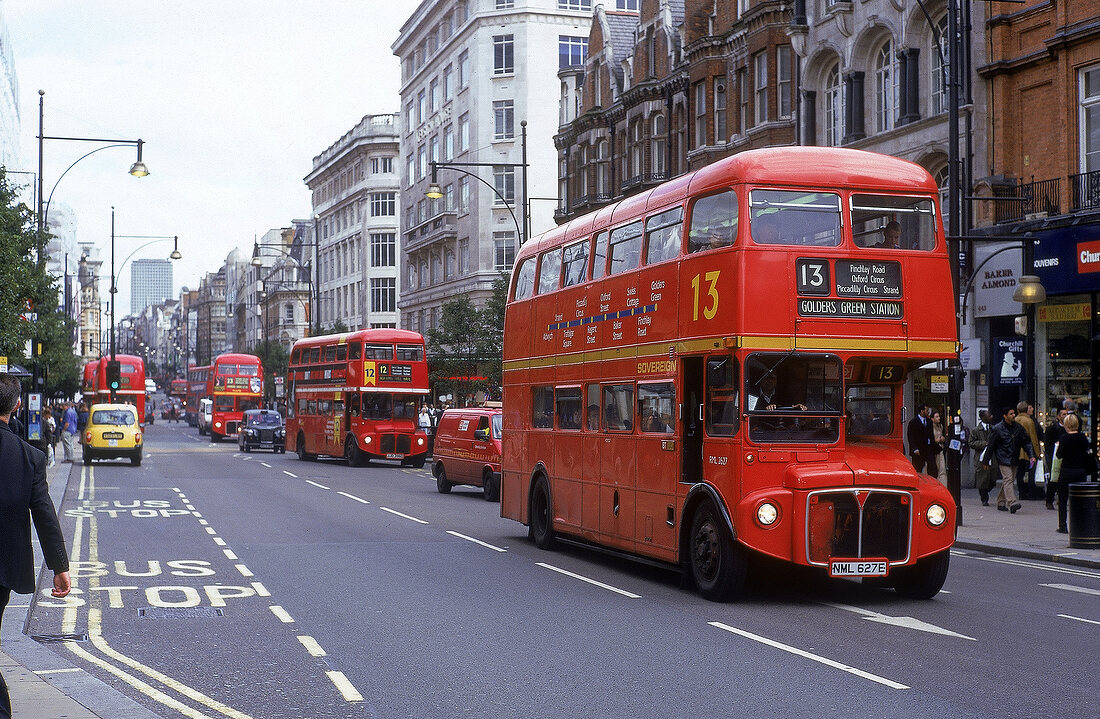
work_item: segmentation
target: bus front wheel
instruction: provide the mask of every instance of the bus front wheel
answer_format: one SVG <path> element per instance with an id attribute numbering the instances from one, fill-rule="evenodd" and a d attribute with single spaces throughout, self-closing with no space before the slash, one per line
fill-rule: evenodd
<path id="1" fill-rule="evenodd" d="M 897 593 L 911 599 L 930 599 L 939 593 L 946 579 L 949 568 L 950 552 L 946 550 L 940 553 L 921 559 L 913 567 L 905 567 L 895 570 L 894 586 Z"/>
<path id="2" fill-rule="evenodd" d="M 349 466 L 354 467 L 361 467 L 366 464 L 364 454 L 353 437 L 349 436 L 345 443 L 345 458 L 348 462 Z"/>
<path id="3" fill-rule="evenodd" d="M 552 524 L 551 498 L 545 478 L 539 476 L 531 493 L 529 516 L 529 537 L 539 549 L 548 550 L 554 548 L 556 537 Z"/>
<path id="4" fill-rule="evenodd" d="M 708 501 L 699 507 L 693 518 L 689 537 L 688 558 L 693 579 L 701 595 L 708 600 L 719 602 L 731 601 L 743 591 L 746 575 L 747 561 L 743 550 L 735 541 L 717 509 Z"/>

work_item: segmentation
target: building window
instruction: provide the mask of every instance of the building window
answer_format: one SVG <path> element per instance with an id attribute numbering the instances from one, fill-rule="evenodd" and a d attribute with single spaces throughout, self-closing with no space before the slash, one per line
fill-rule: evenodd
<path id="1" fill-rule="evenodd" d="M 498 194 L 494 198 L 494 204 L 499 205 L 510 204 L 514 204 L 515 196 L 515 168 L 508 166 L 494 166 L 494 186 Z"/>
<path id="2" fill-rule="evenodd" d="M 510 139 L 514 138 L 514 105 L 513 100 L 499 100 L 493 102 L 494 118 L 494 139 L 499 140 Z"/>
<path id="3" fill-rule="evenodd" d="M 714 112 L 715 144 L 725 143 L 728 139 L 726 123 L 726 113 L 727 105 L 726 84 L 724 78 L 716 77 L 714 81 Z"/>
<path id="4" fill-rule="evenodd" d="M 499 271 L 505 271 L 511 269 L 514 261 L 515 249 L 515 233 L 510 231 L 493 233 L 495 252 L 494 270 Z"/>
<path id="5" fill-rule="evenodd" d="M 514 7 L 514 0 L 495 0 L 495 9 L 510 9 Z"/>
<path id="6" fill-rule="evenodd" d="M 454 141 L 454 135 L 453 126 L 449 124 L 444 127 L 443 134 L 443 157 L 444 161 L 450 160 L 453 158 L 455 150 Z"/>
<path id="7" fill-rule="evenodd" d="M 396 216 L 396 192 L 382 192 L 380 193 L 372 193 L 370 196 L 370 217 Z"/>
<path id="8" fill-rule="evenodd" d="M 430 150 L 430 161 L 438 163 L 440 159 L 439 152 L 439 140 L 438 136 L 434 135 L 430 138 L 429 144 Z"/>
<path id="9" fill-rule="evenodd" d="M 884 132 L 893 128 L 897 111 L 898 90 L 897 75 L 897 64 L 892 41 L 887 40 L 880 48 L 877 54 L 875 64 L 875 132 Z"/>
<path id="10" fill-rule="evenodd" d="M 416 174 L 416 164 L 415 157 L 410 154 L 407 158 L 407 185 L 412 186 L 417 179 Z"/>
<path id="11" fill-rule="evenodd" d="M 695 108 L 695 147 L 702 147 L 706 145 L 706 86 L 705 82 L 699 82 L 694 86 Z"/>
<path id="12" fill-rule="evenodd" d="M 749 126 L 749 101 L 748 78 L 747 68 L 740 68 L 737 72 L 738 81 L 739 103 L 739 132 L 743 134 L 746 132 Z"/>
<path id="13" fill-rule="evenodd" d="M 778 95 L 778 113 L 780 118 L 786 119 L 792 117 L 793 101 L 792 64 L 791 47 L 787 45 L 777 46 L 777 73 Z"/>
<path id="14" fill-rule="evenodd" d="M 458 208 L 460 212 L 466 212 L 469 210 L 470 202 L 470 185 L 468 177 L 462 177 L 459 181 L 459 204 Z"/>
<path id="15" fill-rule="evenodd" d="M 432 115 L 438 111 L 440 104 L 440 93 L 439 82 L 437 78 L 433 78 L 430 82 L 429 86 L 430 108 Z"/>
<path id="16" fill-rule="evenodd" d="M 1080 127 L 1081 135 L 1081 172 L 1093 172 L 1100 171 L 1100 65 L 1082 70 L 1079 91 L 1081 111 Z"/>
<path id="17" fill-rule="evenodd" d="M 824 145 L 837 147 L 841 145 L 843 134 L 843 96 L 838 64 L 834 64 L 828 72 L 824 91 Z"/>
<path id="18" fill-rule="evenodd" d="M 592 0 L 558 0 L 557 4 L 557 8 L 561 10 L 588 11 L 592 10 Z"/>
<path id="19" fill-rule="evenodd" d="M 753 57 L 754 89 L 754 125 L 764 124 L 768 120 L 767 103 L 767 90 L 768 86 L 767 73 L 767 56 L 765 52 L 761 52 Z"/>
<path id="20" fill-rule="evenodd" d="M 666 157 L 666 126 L 664 114 L 657 113 L 651 120 L 651 155 L 650 162 L 653 172 L 661 179 L 667 176 Z"/>
<path id="21" fill-rule="evenodd" d="M 425 177 L 427 169 L 427 154 L 425 145 L 419 145 L 417 153 L 418 179 L 422 179 Z"/>
<path id="22" fill-rule="evenodd" d="M 639 118 L 632 123 L 631 132 L 630 162 L 629 177 L 633 178 L 642 175 L 644 170 L 643 166 L 644 156 L 643 119 Z M 581 168 L 587 164 L 582 159 Z"/>
<path id="23" fill-rule="evenodd" d="M 596 152 L 597 157 L 596 190 L 598 196 L 603 197 L 609 197 L 611 192 L 610 185 L 610 171 L 611 167 L 610 163 L 609 140 L 605 138 L 597 141 Z"/>
<path id="24" fill-rule="evenodd" d="M 513 35 L 503 35 L 493 36 L 494 60 L 494 75 L 510 74 L 514 73 L 514 42 Z"/>
<path id="25" fill-rule="evenodd" d="M 559 69 L 563 69 L 574 66 L 583 65 L 587 57 L 587 52 L 588 38 L 586 37 L 559 35 Z"/>
<path id="26" fill-rule="evenodd" d="M 396 282 L 394 278 L 376 278 L 370 280 L 371 302 L 371 312 L 396 312 Z"/>
<path id="27" fill-rule="evenodd" d="M 616 10 L 637 11 L 639 7 L 639 0 L 616 0 Z"/>
<path id="28" fill-rule="evenodd" d="M 457 84 L 459 89 L 465 88 L 468 85 L 470 77 L 470 70 L 469 51 L 464 49 L 459 56 L 458 65 L 458 73 Z"/>
<path id="29" fill-rule="evenodd" d="M 371 258 L 371 267 L 392 267 L 396 265 L 396 237 L 395 233 L 372 233 L 370 236 Z"/>
<path id="30" fill-rule="evenodd" d="M 444 104 L 451 99 L 454 90 L 453 65 L 449 64 L 444 68 L 442 79 L 442 97 Z"/>
<path id="31" fill-rule="evenodd" d="M 389 174 L 393 172 L 393 157 L 375 157 L 371 159 L 371 170 L 372 174 Z"/>
<path id="32" fill-rule="evenodd" d="M 427 96 L 425 90 L 419 90 L 417 97 L 417 117 L 418 123 L 423 123 L 427 118 Z"/>
<path id="33" fill-rule="evenodd" d="M 469 149 L 470 137 L 469 117 L 468 113 L 463 115 L 459 119 L 459 152 L 464 152 Z"/>
<path id="34" fill-rule="evenodd" d="M 459 240 L 458 245 L 458 261 L 459 265 L 458 272 L 463 275 L 470 271 L 469 252 L 469 240 L 464 238 Z"/>
<path id="35" fill-rule="evenodd" d="M 936 46 L 936 38 L 934 37 L 930 54 L 931 62 L 931 114 L 938 114 L 947 111 L 948 102 L 945 75 L 949 73 L 947 40 L 948 26 L 948 19 L 945 14 L 937 24 L 937 34 L 939 41 L 939 47 Z"/>

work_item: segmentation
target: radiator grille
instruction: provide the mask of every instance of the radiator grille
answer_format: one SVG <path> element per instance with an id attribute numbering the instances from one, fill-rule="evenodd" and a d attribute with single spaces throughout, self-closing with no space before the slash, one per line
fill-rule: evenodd
<path id="1" fill-rule="evenodd" d="M 864 557 L 873 558 L 884 557 L 891 561 L 902 562 L 908 559 L 909 553 L 912 498 L 908 493 L 878 491 L 862 489 L 813 493 L 808 497 L 807 528 L 807 546 L 810 563 L 825 564 L 831 557 L 854 558 Z M 860 497 L 864 500 L 861 508 Z"/>

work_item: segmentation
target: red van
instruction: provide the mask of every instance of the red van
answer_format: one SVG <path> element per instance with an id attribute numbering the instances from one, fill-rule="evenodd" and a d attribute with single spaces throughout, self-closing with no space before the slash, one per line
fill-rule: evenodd
<path id="1" fill-rule="evenodd" d="M 499 501 L 501 470 L 501 446 L 502 410 L 498 408 L 465 408 L 445 411 L 439 421 L 436 432 L 433 456 L 433 474 L 437 481 L 437 488 L 440 493 L 449 493 L 454 485 L 467 485 L 483 487 L 485 500 L 490 501 Z"/>

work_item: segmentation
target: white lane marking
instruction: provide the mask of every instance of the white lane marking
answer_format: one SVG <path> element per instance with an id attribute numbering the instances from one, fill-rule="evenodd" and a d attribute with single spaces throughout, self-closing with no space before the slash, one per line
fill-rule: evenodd
<path id="1" fill-rule="evenodd" d="M 267 468 L 272 468 L 272 465 L 268 464 L 265 462 L 260 462 L 262 466 L 266 467 Z"/>
<path id="2" fill-rule="evenodd" d="M 947 636 L 951 636 L 976 641 L 976 638 L 954 632 L 909 616 L 893 617 L 869 610 L 849 605 L 829 602 L 821 602 L 821 604 L 846 611 L 862 615 L 864 619 L 873 622 L 917 630 Z"/>
<path id="3" fill-rule="evenodd" d="M 598 581 L 569 571 L 552 565 L 540 562 L 536 565 L 576 579 L 613 592 L 620 594 L 629 598 L 640 598 L 640 595 L 635 594 Z"/>
<path id="4" fill-rule="evenodd" d="M 313 637 L 306 635 L 298 635 L 297 639 L 304 646 L 311 656 L 317 657 L 326 656 L 326 652 Z"/>
<path id="5" fill-rule="evenodd" d="M 216 535 L 216 529 L 215 531 L 212 527 L 206 526 L 208 527 L 205 527 L 206 532 L 211 535 Z"/>
<path id="6" fill-rule="evenodd" d="M 872 674 L 786 644 L 730 626 L 720 622 L 709 622 L 709 625 L 767 645 L 855 675 L 895 689 L 909 689 L 909 686 Z"/>
<path id="7" fill-rule="evenodd" d="M 74 673 L 84 671 L 80 668 L 60 668 L 62 669 L 40 670 L 36 670 L 33 672 L 37 675 L 57 674 L 64 673 Z"/>
<path id="8" fill-rule="evenodd" d="M 1070 591 L 1097 596 L 1100 596 L 1100 590 L 1066 584 L 1040 584 L 1040 586 Z"/>
<path id="9" fill-rule="evenodd" d="M 1041 564 L 1034 561 L 1029 561 L 1017 559 L 998 557 L 993 557 L 971 556 L 970 558 L 981 561 L 985 561 L 1048 571 L 1053 572 L 1100 579 L 1100 572 L 1090 571 L 1063 565 L 1049 564 Z"/>
<path id="10" fill-rule="evenodd" d="M 215 536 L 213 540 L 216 545 L 224 547 L 228 545 L 227 544 L 224 539 Z"/>
<path id="11" fill-rule="evenodd" d="M 203 519 L 199 519 L 199 524 L 205 526 L 209 524 L 207 520 Z"/>
<path id="12" fill-rule="evenodd" d="M 449 530 L 447 533 L 454 536 L 474 543 L 488 548 L 498 552 L 506 552 L 507 550 L 457 532 Z"/>
<path id="13" fill-rule="evenodd" d="M 288 471 L 284 470 L 283 469 L 283 473 L 293 478 L 298 478 L 298 476 Z"/>
<path id="14" fill-rule="evenodd" d="M 233 553 L 230 549 L 224 549 L 223 552 L 227 558 L 231 560 L 236 560 L 240 558 Z"/>
<path id="15" fill-rule="evenodd" d="M 370 504 L 370 502 L 366 500 L 349 493 L 341 491 L 339 491 L 338 494 L 364 504 Z"/>
<path id="16" fill-rule="evenodd" d="M 331 488 L 330 487 L 320 484 L 311 480 L 306 480 L 308 484 L 315 486 L 324 490 L 328 490 Z"/>
<path id="17" fill-rule="evenodd" d="M 190 511 L 195 511 L 196 508 L 191 504 L 187 504 L 186 503 L 185 508 Z"/>
<path id="18" fill-rule="evenodd" d="M 192 511 L 192 515 L 197 518 L 202 518 L 202 514 L 196 511 Z"/>
<path id="19" fill-rule="evenodd" d="M 235 566 L 242 576 L 247 577 L 253 577 L 254 573 L 249 570 L 245 564 L 239 564 Z"/>
<path id="20" fill-rule="evenodd" d="M 364 701 L 364 697 L 358 692 L 342 672 L 336 671 L 328 671 L 326 674 L 340 692 L 344 699 L 349 702 L 360 702 Z"/>
<path id="21" fill-rule="evenodd" d="M 1070 615 L 1063 614 L 1059 614 L 1056 616 L 1082 622 L 1098 625 L 1100 625 L 1100 621 L 1093 620 L 1077 617 Z"/>
<path id="22" fill-rule="evenodd" d="M 378 507 L 382 510 L 390 513 L 425 525 L 429 524 L 429 522 L 417 518 L 383 506 Z"/>
<path id="23" fill-rule="evenodd" d="M 256 592 L 257 596 L 269 597 L 271 594 L 262 583 L 258 582 L 252 582 L 251 584 Z"/>
<path id="24" fill-rule="evenodd" d="M 294 620 L 288 612 L 279 605 L 272 605 L 268 607 L 272 613 L 284 623 L 294 623 Z"/>

